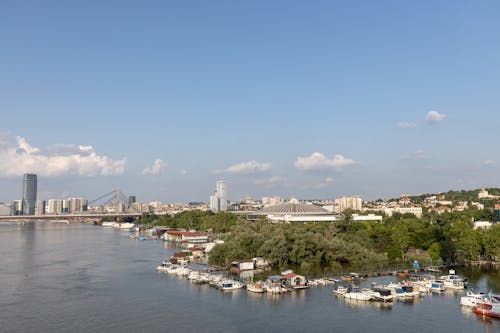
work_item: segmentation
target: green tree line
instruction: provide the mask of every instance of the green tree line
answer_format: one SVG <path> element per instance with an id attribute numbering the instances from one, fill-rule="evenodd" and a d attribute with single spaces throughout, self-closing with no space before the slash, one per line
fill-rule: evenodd
<path id="1" fill-rule="evenodd" d="M 441 262 L 450 263 L 477 260 L 482 255 L 492 257 L 500 257 L 500 223 L 487 230 L 473 228 L 472 218 L 492 213 L 469 209 L 461 212 L 446 213 L 439 215 L 427 213 L 422 220 L 411 214 L 395 214 L 391 217 L 385 216 L 382 222 L 350 222 L 348 216 L 345 220 L 333 223 L 283 224 L 272 224 L 265 222 L 238 222 L 223 237 L 225 243 L 216 246 L 210 253 L 209 259 L 212 264 L 223 265 L 229 261 L 259 256 L 267 259 L 272 265 L 280 267 L 296 267 L 304 273 L 318 270 L 318 267 L 332 271 L 350 267 L 357 267 L 369 269 L 399 265 L 410 265 L 415 259 L 424 264 Z"/>

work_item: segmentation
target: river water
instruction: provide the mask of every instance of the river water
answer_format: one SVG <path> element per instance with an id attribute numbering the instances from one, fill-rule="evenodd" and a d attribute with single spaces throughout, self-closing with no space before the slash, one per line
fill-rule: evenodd
<path id="1" fill-rule="evenodd" d="M 450 332 L 500 332 L 500 320 L 483 318 L 460 306 L 459 299 L 463 292 L 428 295 L 410 303 L 398 302 L 388 306 L 379 303 L 349 302 L 332 295 L 332 286 L 311 288 L 286 295 L 255 295 L 242 290 L 224 293 L 205 285 L 201 286 L 191 284 L 187 279 L 155 272 L 155 268 L 160 261 L 167 258 L 176 250 L 159 240 L 151 241 L 130 240 L 128 232 L 91 225 L 35 222 L 31 223 L 1 223 L 0 231 L 0 332 L 241 332 Z M 468 277 L 475 289 L 500 291 L 500 271 L 475 268 L 459 272 Z"/>

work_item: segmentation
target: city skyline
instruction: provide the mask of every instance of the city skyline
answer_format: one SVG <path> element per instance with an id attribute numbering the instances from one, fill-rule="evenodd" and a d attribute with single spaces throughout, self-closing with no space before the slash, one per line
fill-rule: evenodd
<path id="1" fill-rule="evenodd" d="M 500 96 L 495 92 L 500 83 L 500 45 L 494 42 L 500 31 L 497 15 L 500 3 L 436 3 L 429 1 L 409 4 L 384 1 L 362 5 L 322 1 L 287 4 L 262 2 L 242 3 L 213 2 L 192 4 L 152 2 L 148 5 L 129 3 L 42 3 L 34 2 L 0 4 L 0 38 L 4 44 L 0 59 L 0 107 L 3 119 L 0 134 L 0 203 L 22 198 L 21 176 L 26 173 L 38 174 L 38 198 L 86 197 L 92 199 L 117 187 L 141 201 L 186 202 L 207 200 L 215 182 L 222 179 L 230 184 L 229 200 L 237 201 L 247 195 L 310 198 L 335 198 L 344 195 L 359 195 L 367 199 L 398 197 L 402 193 L 431 193 L 457 189 L 500 187 L 500 168 L 497 153 Z"/>

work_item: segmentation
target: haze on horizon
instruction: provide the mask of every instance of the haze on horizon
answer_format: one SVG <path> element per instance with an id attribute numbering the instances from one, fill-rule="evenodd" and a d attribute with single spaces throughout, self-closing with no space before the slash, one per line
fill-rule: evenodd
<path id="1" fill-rule="evenodd" d="M 443 2 L 428 1 L 410 2 L 254 1 L 250 2 L 98 1 L 72 2 L 61 1 L 8 1 L 0 3 L 0 107 L 2 118 L 0 129 L 0 203 L 21 198 L 22 173 L 38 173 L 40 199 L 84 196 L 92 200 L 116 187 L 142 201 L 160 200 L 164 202 L 207 201 L 218 180 L 227 180 L 230 200 L 239 200 L 249 194 L 257 198 L 267 195 L 303 198 L 333 198 L 343 195 L 360 195 L 365 199 L 462 189 L 500 186 L 499 148 L 500 84 L 499 1 Z"/>

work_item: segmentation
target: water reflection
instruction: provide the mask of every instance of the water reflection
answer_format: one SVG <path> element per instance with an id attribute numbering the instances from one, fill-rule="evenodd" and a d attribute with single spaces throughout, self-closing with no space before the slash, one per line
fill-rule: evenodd
<path id="1" fill-rule="evenodd" d="M 184 277 L 155 272 L 156 265 L 179 250 L 168 242 L 154 241 L 142 242 L 130 240 L 127 232 L 84 225 L 41 224 L 37 223 L 5 225 L 0 230 L 0 243 L 2 254 L 0 258 L 0 308 L 2 312 L 2 331 L 17 332 L 41 331 L 45 332 L 92 331 L 108 332 L 143 331 L 147 322 L 147 331 L 226 332 L 277 331 L 352 332 L 384 332 L 397 329 L 403 332 L 500 332 L 500 321 L 475 315 L 472 310 L 459 307 L 459 299 L 463 291 L 432 294 L 411 300 L 384 303 L 351 300 L 337 297 L 332 294 L 333 286 L 311 288 L 283 295 L 251 293 L 245 290 L 223 292 L 206 285 L 196 285 Z M 471 288 L 483 291 L 500 283 L 499 272 L 471 268 Z M 372 281 L 385 282 L 398 282 L 397 276 L 364 280 L 363 284 L 369 286 Z M 467 276 L 468 270 L 460 272 Z M 204 270 L 204 266 L 194 266 Z"/>
<path id="2" fill-rule="evenodd" d="M 343 299 L 339 299 L 339 302 L 350 308 L 371 308 L 381 310 L 392 310 L 393 302 L 379 302 L 367 301 L 351 299 L 345 298 L 341 298 Z"/>

